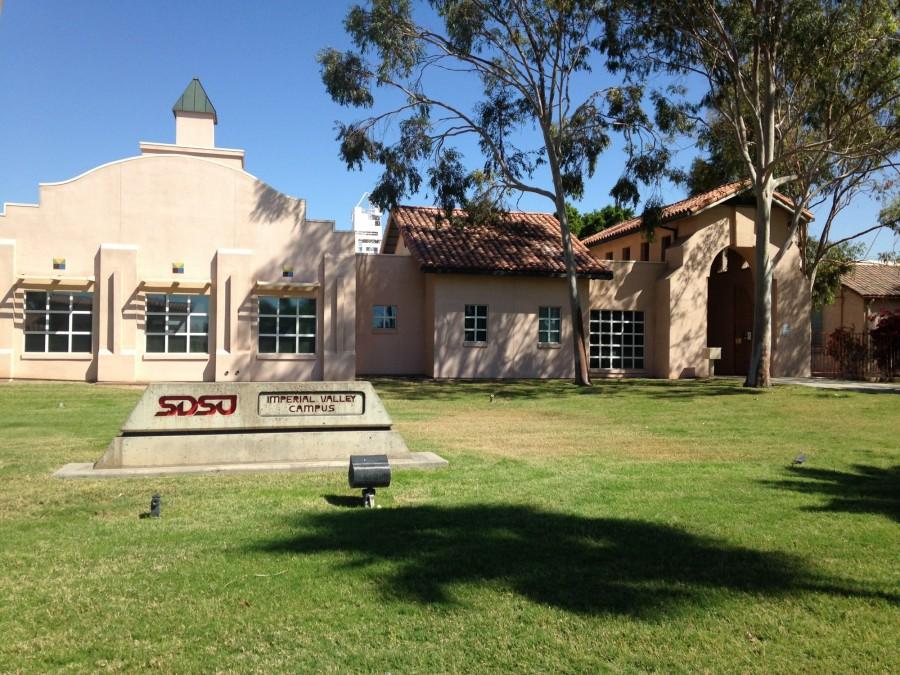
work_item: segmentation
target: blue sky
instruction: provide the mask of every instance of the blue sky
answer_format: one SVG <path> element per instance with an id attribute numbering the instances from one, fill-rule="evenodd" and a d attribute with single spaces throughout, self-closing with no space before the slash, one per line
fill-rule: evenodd
<path id="1" fill-rule="evenodd" d="M 351 121 L 356 115 L 331 103 L 321 83 L 314 55 L 325 46 L 348 47 L 341 23 L 350 2 L 199 0 L 66 0 L 0 0 L 0 181 L 0 202 L 37 202 L 39 182 L 61 181 L 101 164 L 138 153 L 138 141 L 174 142 L 174 122 L 170 108 L 193 76 L 199 76 L 218 112 L 217 146 L 246 149 L 246 169 L 282 192 L 307 199 L 309 216 L 336 220 L 339 227 L 348 227 L 351 208 L 379 175 L 373 166 L 362 172 L 348 172 L 337 156 L 334 120 Z M 618 176 L 624 158 L 616 145 L 601 157 L 599 170 L 578 206 L 587 211 L 609 203 L 608 190 Z M 842 216 L 838 233 L 874 222 L 880 205 L 862 198 Z M 518 205 L 525 210 L 552 210 L 550 203 L 540 197 L 526 196 Z M 885 232 L 875 239 L 870 256 L 896 245 Z M 668 185 L 661 197 L 672 202 L 685 196 L 681 189 Z M 424 193 L 406 201 L 430 205 L 432 199 Z M 694 152 L 688 145 L 679 155 L 686 165 Z"/>

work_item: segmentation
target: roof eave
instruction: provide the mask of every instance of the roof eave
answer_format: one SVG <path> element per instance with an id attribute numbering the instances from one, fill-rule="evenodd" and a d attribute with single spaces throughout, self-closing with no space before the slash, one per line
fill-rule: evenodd
<path id="1" fill-rule="evenodd" d="M 484 275 L 491 276 L 519 276 L 565 278 L 566 272 L 531 270 L 506 270 L 482 268 L 421 266 L 423 273 L 446 274 Z M 614 277 L 611 271 L 597 272 L 580 272 L 576 274 L 577 278 L 610 280 Z"/>
<path id="2" fill-rule="evenodd" d="M 666 228 L 664 224 L 686 218 L 694 217 L 723 204 L 738 197 L 748 190 L 733 193 L 701 208 L 694 210 L 690 210 L 669 216 L 661 219 L 660 224 L 657 228 L 668 229 L 674 231 L 673 228 Z M 596 240 L 590 243 L 584 240 L 581 241 L 587 248 L 592 248 L 611 241 L 640 232 L 642 228 L 640 224 L 635 228 L 621 231 L 610 236 Z M 790 206 L 778 199 L 774 199 L 772 203 L 790 212 Z M 814 220 L 814 215 L 805 208 L 802 215 L 808 220 Z"/>

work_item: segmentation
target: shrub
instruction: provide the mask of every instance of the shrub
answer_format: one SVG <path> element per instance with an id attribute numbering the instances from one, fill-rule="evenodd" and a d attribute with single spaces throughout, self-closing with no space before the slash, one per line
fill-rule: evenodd
<path id="1" fill-rule="evenodd" d="M 890 312 L 886 310 L 868 317 L 875 327 L 870 330 L 870 336 L 874 358 L 882 374 L 886 377 L 895 377 L 900 369 L 900 311 Z"/>

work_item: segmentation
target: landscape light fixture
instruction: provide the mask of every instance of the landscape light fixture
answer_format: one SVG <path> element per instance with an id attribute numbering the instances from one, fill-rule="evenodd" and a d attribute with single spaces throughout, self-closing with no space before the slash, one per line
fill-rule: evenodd
<path id="1" fill-rule="evenodd" d="M 361 488 L 365 508 L 374 508 L 376 488 L 389 486 L 391 482 L 391 468 L 387 455 L 351 455 L 349 464 L 348 479 L 350 488 Z"/>
<path id="2" fill-rule="evenodd" d="M 161 496 L 158 494 L 154 494 L 151 499 L 150 506 L 149 517 L 155 518 L 159 518 L 161 515 Z"/>

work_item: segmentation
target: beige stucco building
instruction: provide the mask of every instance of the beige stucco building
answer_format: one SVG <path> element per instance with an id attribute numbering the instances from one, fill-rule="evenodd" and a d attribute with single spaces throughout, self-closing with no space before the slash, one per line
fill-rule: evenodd
<path id="1" fill-rule="evenodd" d="M 871 261 L 854 262 L 851 270 L 842 277 L 840 288 L 832 303 L 824 306 L 813 318 L 814 332 L 818 334 L 818 341 L 823 343 L 834 330 L 842 328 L 854 333 L 867 333 L 882 312 L 891 313 L 900 311 L 900 265 Z"/>
<path id="2" fill-rule="evenodd" d="M 307 219 L 305 201 L 277 192 L 244 170 L 243 151 L 215 147 L 216 111 L 196 79 L 174 106 L 175 144 L 141 143 L 138 156 L 106 164 L 68 181 L 41 185 L 38 205 L 7 204 L 0 218 L 0 377 L 126 382 L 345 379 L 368 375 L 421 375 L 442 378 L 573 377 L 570 313 L 564 283 L 558 223 L 551 214 L 509 213 L 495 223 L 463 226 L 442 220 L 437 209 L 401 206 L 390 215 L 380 255 L 355 255 L 353 232 L 336 231 L 333 222 Z M 708 375 L 710 348 L 722 348 L 717 373 L 739 373 L 745 366 L 752 311 L 753 209 L 736 183 L 666 208 L 663 227 L 650 242 L 641 234 L 639 221 L 629 221 L 574 245 L 592 370 L 600 376 L 639 375 L 672 378 Z M 794 246 L 775 271 L 774 375 L 804 375 L 809 373 L 809 299 Z M 776 208 L 773 243 L 785 235 L 786 211 Z"/>
<path id="3" fill-rule="evenodd" d="M 643 270 L 643 304 L 655 314 L 654 350 L 658 357 L 653 374 L 663 377 L 707 376 L 710 364 L 703 358 L 708 348 L 721 349 L 721 357 L 715 364 L 715 374 L 745 375 L 749 365 L 753 320 L 755 245 L 755 203 L 745 180 L 728 184 L 662 208 L 661 223 L 650 240 L 642 231 L 639 217 L 599 232 L 583 241 L 595 255 L 607 261 L 614 269 Z M 795 241 L 773 271 L 772 372 L 773 376 L 805 376 L 809 374 L 810 343 L 810 294 L 800 264 L 800 250 Z M 790 201 L 776 193 L 773 210 L 769 252 L 773 258 L 787 235 L 790 218 Z"/>
<path id="4" fill-rule="evenodd" d="M 140 155 L 98 167 L 68 181 L 41 185 L 38 205 L 7 204 L 0 220 L 0 377 L 130 382 L 177 380 L 189 381 L 347 379 L 355 374 L 355 274 L 352 232 L 336 232 L 332 222 L 308 220 L 305 202 L 277 192 L 244 170 L 244 151 L 214 147 L 216 112 L 196 79 L 174 106 L 176 144 L 140 143 Z"/>

